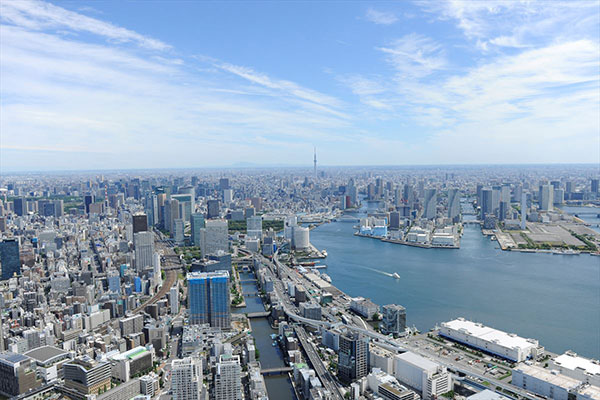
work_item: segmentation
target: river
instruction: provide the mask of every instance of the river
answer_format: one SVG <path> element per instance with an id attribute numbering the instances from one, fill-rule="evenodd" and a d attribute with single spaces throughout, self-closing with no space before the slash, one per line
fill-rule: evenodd
<path id="1" fill-rule="evenodd" d="M 279 346 L 272 346 L 271 334 L 277 334 L 276 330 L 272 329 L 267 318 L 254 318 L 250 320 L 252 331 L 252 335 L 255 339 L 255 345 L 259 352 L 259 360 L 262 368 L 272 368 L 285 366 L 283 354 Z M 270 399 L 292 400 L 296 400 L 293 391 L 290 379 L 287 375 L 265 376 L 265 382 L 268 394 Z M 264 311 L 264 307 L 260 297 L 245 297 L 246 307 L 233 309 L 233 313 L 246 313 Z M 240 273 L 240 278 L 242 282 L 242 290 L 244 294 L 254 294 L 258 292 L 258 288 L 256 283 L 249 281 L 256 278 L 255 273 Z"/>
<path id="2" fill-rule="evenodd" d="M 465 225 L 460 249 L 424 249 L 383 242 L 375 239 L 354 236 L 353 222 L 332 222 L 318 227 L 311 231 L 310 242 L 319 249 L 327 249 L 328 257 L 323 261 L 334 285 L 351 296 L 361 296 L 370 298 L 379 305 L 394 303 L 404 305 L 407 310 L 407 324 L 423 331 L 429 330 L 441 322 L 460 317 L 478 321 L 498 329 L 537 339 L 550 351 L 559 353 L 570 349 L 586 357 L 600 358 L 600 258 L 586 254 L 578 255 L 529 254 L 499 250 L 497 243 L 482 235 L 478 226 Z M 386 274 L 397 272 L 402 278 L 395 279 Z"/>

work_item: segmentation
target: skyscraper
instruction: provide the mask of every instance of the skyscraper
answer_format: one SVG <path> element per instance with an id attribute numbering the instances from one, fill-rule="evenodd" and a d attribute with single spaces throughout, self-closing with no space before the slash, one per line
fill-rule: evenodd
<path id="1" fill-rule="evenodd" d="M 203 256 L 216 253 L 220 250 L 224 251 L 228 251 L 229 247 L 228 238 L 228 224 L 227 220 L 207 220 L 205 223 L 205 237 L 200 246 L 204 246 L 201 250 Z"/>
<path id="2" fill-rule="evenodd" d="M 25 201 L 24 199 L 19 197 L 20 198 L 15 198 L 13 201 L 13 205 L 14 213 L 18 216 L 22 216 L 27 213 L 26 212 L 26 206 Z"/>
<path id="3" fill-rule="evenodd" d="M 174 240 L 177 245 L 182 245 L 184 242 L 184 222 L 182 218 L 174 220 L 174 230 L 173 234 Z"/>
<path id="4" fill-rule="evenodd" d="M 139 232 L 148 231 L 148 219 L 146 214 L 140 213 L 141 214 L 136 214 L 132 216 L 133 233 L 135 233 L 134 234 Z"/>
<path id="5" fill-rule="evenodd" d="M 134 244 L 135 264 L 137 272 L 140 273 L 144 268 L 153 266 L 154 254 L 154 234 L 151 232 L 139 232 L 134 234 Z"/>
<path id="6" fill-rule="evenodd" d="M 214 388 L 215 400 L 242 400 L 241 369 L 239 356 L 234 356 L 227 354 L 220 355 L 214 377 Z"/>
<path id="7" fill-rule="evenodd" d="M 207 219 L 218 218 L 220 213 L 219 206 L 219 201 L 217 200 L 208 200 L 207 203 Z"/>
<path id="8" fill-rule="evenodd" d="M 458 189 L 454 188 L 448 190 L 448 217 L 453 220 L 457 219 L 460 214 L 460 193 Z"/>
<path id="9" fill-rule="evenodd" d="M 591 192 L 594 193 L 598 193 L 599 191 L 599 179 L 595 178 L 596 179 L 591 179 Z"/>
<path id="10" fill-rule="evenodd" d="M 21 272 L 21 265 L 19 253 L 19 242 L 15 239 L 6 239 L 0 243 L 0 263 L 2 271 L 2 281 L 13 277 L 15 273 L 20 276 Z"/>
<path id="11" fill-rule="evenodd" d="M 85 211 L 88 215 L 90 211 L 90 205 L 94 203 L 95 201 L 94 195 L 90 195 L 92 194 L 88 195 L 85 195 L 84 197 L 84 201 Z"/>
<path id="12" fill-rule="evenodd" d="M 201 246 L 201 229 L 205 227 L 205 220 L 203 215 L 199 213 L 195 213 L 191 215 L 191 236 L 192 242 L 194 246 Z"/>
<path id="13" fill-rule="evenodd" d="M 525 192 L 523 191 L 521 195 L 521 205 L 520 203 L 521 210 L 520 230 L 525 230 L 526 228 L 526 222 L 527 202 L 527 197 Z"/>
<path id="14" fill-rule="evenodd" d="M 202 372 L 201 360 L 189 357 L 188 358 L 172 360 L 171 365 L 172 374 L 171 381 L 171 385 L 173 400 L 199 400 L 201 394 L 203 377 Z"/>
<path id="15" fill-rule="evenodd" d="M 317 160 L 316 147 L 314 147 L 314 178 L 317 179 Z"/>
<path id="16" fill-rule="evenodd" d="M 251 237 L 260 238 L 262 237 L 262 216 L 253 216 L 248 218 L 247 219 L 247 236 Z"/>
<path id="17" fill-rule="evenodd" d="M 548 184 L 540 185 L 539 194 L 539 204 L 540 210 L 545 211 L 552 211 L 554 202 L 553 197 L 553 186 Z"/>
<path id="18" fill-rule="evenodd" d="M 493 214 L 493 194 L 492 189 L 486 188 L 487 189 L 482 189 L 481 194 L 481 201 L 480 220 L 484 220 L 486 216 L 489 216 Z"/>
<path id="19" fill-rule="evenodd" d="M 435 219 L 436 215 L 437 197 L 437 189 L 426 189 L 425 192 L 423 217 L 427 219 Z"/>
<path id="20" fill-rule="evenodd" d="M 338 367 L 338 376 L 341 381 L 348 384 L 357 379 L 360 379 L 368 374 L 369 354 L 369 347 L 368 338 L 354 332 L 348 332 L 340 336 L 339 341 L 339 349 L 338 356 L 339 360 Z"/>
<path id="21" fill-rule="evenodd" d="M 226 270 L 206 273 L 198 272 L 192 272 L 187 274 L 188 286 L 188 304 L 190 320 L 190 324 L 202 324 L 209 323 L 211 327 L 230 328 L 230 322 L 229 274 Z"/>

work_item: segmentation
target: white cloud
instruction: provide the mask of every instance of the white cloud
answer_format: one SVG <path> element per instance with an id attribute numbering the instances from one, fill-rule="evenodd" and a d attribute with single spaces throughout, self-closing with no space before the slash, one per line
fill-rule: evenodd
<path id="1" fill-rule="evenodd" d="M 399 20 L 393 13 L 377 11 L 377 10 L 370 8 L 367 11 L 365 18 L 369 21 L 376 24 L 385 25 L 389 25 L 393 24 Z"/>
<path id="2" fill-rule="evenodd" d="M 0 1 L 0 16 L 3 21 L 33 30 L 56 29 L 67 29 L 79 32 L 88 32 L 119 42 L 131 42 L 148 49 L 157 50 L 167 50 L 170 46 L 158 40 L 151 38 L 121 27 L 73 12 L 46 2 L 34 0 L 20 0 L 16 1 Z"/>
<path id="3" fill-rule="evenodd" d="M 402 76 L 416 78 L 427 76 L 433 72 L 442 69 L 446 66 L 446 61 L 443 50 L 440 44 L 429 38 L 418 34 L 412 33 L 394 41 L 389 46 L 377 48 L 382 52 L 386 54 L 389 61 Z"/>

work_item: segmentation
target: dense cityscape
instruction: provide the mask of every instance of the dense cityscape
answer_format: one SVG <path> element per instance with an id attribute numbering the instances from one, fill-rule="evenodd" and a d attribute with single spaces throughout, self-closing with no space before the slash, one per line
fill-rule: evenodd
<path id="1" fill-rule="evenodd" d="M 541 341 L 507 332 L 471 319 L 468 312 L 427 327 L 414 327 L 411 309 L 399 304 L 378 304 L 359 292 L 349 296 L 328 274 L 328 258 L 334 257 L 332 250 L 315 246 L 311 238 L 327 225 L 343 223 L 354 228 L 340 240 L 382 241 L 398 251 L 406 245 L 423 254 L 460 252 L 463 232 L 473 226 L 497 243 L 496 252 L 522 253 L 526 257 L 567 258 L 575 269 L 579 260 L 598 257 L 600 197 L 596 166 L 367 167 L 317 168 L 316 153 L 313 168 L 120 171 L 6 174 L 0 178 L 0 245 L 2 321 L 0 339 L 0 391 L 3 396 L 25 399 L 220 399 L 431 399 L 440 397 L 478 399 L 600 399 L 600 363 L 591 357 L 597 356 L 597 334 L 588 331 L 583 337 L 596 344 L 587 357 L 571 351 L 556 353 Z M 402 282 L 402 260 L 394 260 L 397 272 L 387 273 L 390 282 Z"/>
<path id="2" fill-rule="evenodd" d="M 0 400 L 600 400 L 600 0 L 0 0 Z"/>

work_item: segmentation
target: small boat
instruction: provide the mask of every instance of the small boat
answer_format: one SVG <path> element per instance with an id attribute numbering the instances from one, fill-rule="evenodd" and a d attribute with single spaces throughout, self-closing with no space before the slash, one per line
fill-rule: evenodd
<path id="1" fill-rule="evenodd" d="M 400 275 L 396 272 L 394 272 L 391 276 L 396 279 L 400 279 Z"/>
<path id="2" fill-rule="evenodd" d="M 275 342 L 273 342 L 272 345 L 274 347 L 278 344 Z"/>
<path id="3" fill-rule="evenodd" d="M 271 334 L 270 336 L 272 340 L 275 340 L 277 336 L 276 334 Z"/>

